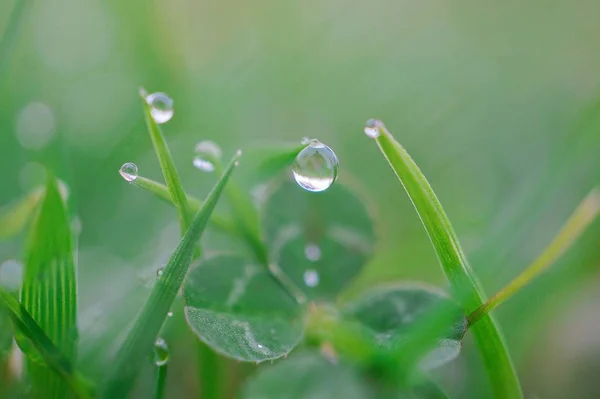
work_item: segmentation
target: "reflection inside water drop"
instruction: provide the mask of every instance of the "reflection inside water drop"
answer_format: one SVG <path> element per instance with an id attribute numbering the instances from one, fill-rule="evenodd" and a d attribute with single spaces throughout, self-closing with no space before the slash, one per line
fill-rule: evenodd
<path id="1" fill-rule="evenodd" d="M 136 164 L 129 162 L 122 165 L 119 171 L 119 173 L 123 178 L 124 180 L 128 182 L 132 182 L 136 180 L 138 176 L 138 168 Z"/>
<path id="2" fill-rule="evenodd" d="M 316 192 L 320 192 L 325 190 L 331 186 L 337 177 L 339 162 L 337 157 L 331 148 L 322 143 L 317 140 L 311 140 L 310 144 L 297 155 L 292 168 L 294 178 L 298 185 L 307 191 Z"/>
<path id="3" fill-rule="evenodd" d="M 219 146 L 215 143 L 211 141 L 206 140 L 198 143 L 195 148 L 195 156 L 193 160 L 193 165 L 198 169 L 205 172 L 211 172 L 215 170 L 215 165 L 213 164 L 221 158 L 221 150 Z"/>
<path id="4" fill-rule="evenodd" d="M 162 124 L 168 122 L 172 118 L 174 113 L 173 105 L 173 101 L 166 93 L 158 92 L 157 93 L 153 93 L 146 96 L 146 101 L 150 107 L 150 112 L 152 117 L 157 124 Z"/>
<path id="5" fill-rule="evenodd" d="M 154 364 L 159 367 L 166 365 L 169 359 L 169 351 L 168 346 L 166 342 L 163 338 L 159 337 L 155 342 L 154 347 L 154 357 L 153 355 Z"/>
<path id="6" fill-rule="evenodd" d="M 316 287 L 319 283 L 320 280 L 319 275 L 317 271 L 313 269 L 308 269 L 310 270 L 306 270 L 303 277 L 305 285 L 309 287 Z"/>
<path id="7" fill-rule="evenodd" d="M 320 260 L 321 256 L 321 251 L 320 247 L 315 244 L 306 244 L 304 252 L 307 259 L 313 262 Z"/>
<path id="8" fill-rule="evenodd" d="M 158 269 L 157 272 L 157 277 L 161 277 L 162 276 L 164 272 L 164 267 L 163 269 L 162 267 Z"/>
<path id="9" fill-rule="evenodd" d="M 374 119 L 369 119 L 366 123 L 365 127 L 364 128 L 364 133 L 370 138 L 377 138 L 380 134 L 380 127 L 382 127 L 382 122 L 378 120 Z"/>

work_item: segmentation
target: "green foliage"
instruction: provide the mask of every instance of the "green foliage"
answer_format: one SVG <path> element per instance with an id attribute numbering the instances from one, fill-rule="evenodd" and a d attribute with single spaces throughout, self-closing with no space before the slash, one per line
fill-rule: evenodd
<path id="1" fill-rule="evenodd" d="M 430 370 L 451 361 L 459 355 L 461 347 L 461 341 L 466 329 L 466 320 L 458 305 L 437 290 L 423 286 L 413 285 L 402 285 L 382 288 L 368 292 L 360 298 L 346 305 L 342 310 L 345 318 L 358 322 L 366 331 L 366 335 L 375 343 L 393 352 L 396 345 L 406 339 L 407 335 L 413 331 L 414 327 L 422 318 L 435 309 L 443 302 L 448 305 L 451 310 L 455 315 L 456 322 L 449 326 L 445 326 L 445 331 L 438 335 L 435 347 L 420 360 L 420 365 L 423 370 Z"/>
<path id="2" fill-rule="evenodd" d="M 67 210 L 60 193 L 55 178 L 49 178 L 39 211 L 32 225 L 25 253 L 24 275 L 21 298 L 24 307 L 37 322 L 68 360 L 75 360 L 78 336 L 77 327 L 77 291 L 72 239 Z M 58 398 L 66 396 L 67 387 L 63 381 L 45 366 L 41 364 L 31 356 L 27 364 L 34 391 L 34 397 L 49 397 Z M 24 352 L 28 355 L 27 345 L 23 343 Z"/>
<path id="3" fill-rule="evenodd" d="M 409 154 L 393 137 L 381 123 L 377 122 L 375 127 L 380 132 L 376 140 L 378 145 L 407 192 L 430 238 L 442 267 L 450 283 L 454 297 L 462 304 L 464 312 L 471 312 L 483 303 L 483 293 L 472 272 L 450 223 L 441 205 L 429 183 Z M 479 323 L 472 329 L 485 364 L 488 376 L 493 386 L 495 398 L 522 398 L 522 391 L 511 359 L 496 322 L 487 314 L 482 317 Z"/>
<path id="4" fill-rule="evenodd" d="M 359 372 L 348 364 L 341 362 L 337 364 L 329 361 L 317 353 L 310 351 L 305 351 L 292 355 L 289 359 L 280 361 L 276 364 L 260 370 L 244 388 L 240 399 L 260 399 L 267 398 L 290 399 L 310 399 L 314 398 L 327 399 L 362 399 L 375 398 L 374 394 L 367 381 Z"/>
<path id="5" fill-rule="evenodd" d="M 103 394 L 105 398 L 124 397 L 129 392 L 145 356 L 149 353 L 167 314 L 177 294 L 186 275 L 198 242 L 221 195 L 236 165 L 241 154 L 237 154 L 226 167 L 223 174 L 207 198 L 202 207 L 194 217 L 189 228 L 172 255 L 164 270 L 163 275 L 157 281 L 133 327 L 130 331 L 118 355 Z"/>
<path id="6" fill-rule="evenodd" d="M 214 255 L 203 259 L 199 264 L 190 271 L 184 287 L 185 311 L 188 323 L 194 332 L 207 344 L 218 352 L 237 360 L 258 362 L 275 359 L 288 354 L 298 343 L 302 336 L 302 321 L 300 308 L 293 298 L 275 281 L 265 268 L 248 259 L 234 255 Z"/>

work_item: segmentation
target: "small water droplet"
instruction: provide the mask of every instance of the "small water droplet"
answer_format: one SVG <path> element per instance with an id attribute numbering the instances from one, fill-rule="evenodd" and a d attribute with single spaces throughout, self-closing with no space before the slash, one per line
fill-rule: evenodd
<path id="1" fill-rule="evenodd" d="M 215 166 L 214 163 L 220 159 L 222 153 L 220 147 L 215 143 L 211 141 L 206 140 L 198 143 L 195 148 L 195 156 L 193 160 L 193 165 L 198 169 L 205 172 L 211 172 L 215 170 Z"/>
<path id="2" fill-rule="evenodd" d="M 306 286 L 311 287 L 316 287 L 319 283 L 319 279 L 320 281 L 319 275 L 317 271 L 312 269 L 310 269 L 305 271 L 303 278 L 306 285 Z"/>
<path id="3" fill-rule="evenodd" d="M 164 267 L 163 269 L 162 267 L 158 269 L 157 272 L 157 277 L 161 277 L 162 276 L 164 272 Z"/>
<path id="4" fill-rule="evenodd" d="M 172 317 L 173 316 L 173 312 L 171 311 L 170 310 L 167 314 L 167 317 Z"/>
<path id="5" fill-rule="evenodd" d="M 321 251 L 320 247 L 315 244 L 310 243 L 305 246 L 305 250 L 304 252 L 307 259 L 313 262 L 320 260 L 321 256 Z"/>
<path id="6" fill-rule="evenodd" d="M 305 136 L 301 140 L 301 144 L 304 145 L 308 145 L 311 141 L 311 139 L 310 138 Z"/>
<path id="7" fill-rule="evenodd" d="M 70 193 L 68 185 L 62 180 L 61 179 L 57 179 L 57 183 L 59 194 L 60 192 L 61 197 L 65 203 L 68 199 Z"/>
<path id="8" fill-rule="evenodd" d="M 166 365 L 169 359 L 169 351 L 167 343 L 164 339 L 159 337 L 155 342 L 154 347 L 154 364 L 158 367 Z"/>
<path id="9" fill-rule="evenodd" d="M 369 119 L 366 123 L 364 130 L 364 132 L 369 138 L 373 138 L 373 139 L 377 138 L 380 134 L 380 129 L 382 126 L 382 122 L 378 120 L 374 119 Z"/>
<path id="10" fill-rule="evenodd" d="M 151 115 L 154 120 L 157 124 L 163 124 L 167 122 L 172 118 L 174 113 L 173 106 L 173 101 L 166 93 L 158 92 L 157 93 L 153 93 L 146 96 L 146 101 L 150 107 Z"/>
<path id="11" fill-rule="evenodd" d="M 16 260 L 10 259 L 12 260 L 7 260 L 0 264 L 0 286 L 1 286 L 10 291 L 17 291 L 21 287 L 23 275 L 23 268 L 21 263 Z"/>
<path id="12" fill-rule="evenodd" d="M 124 180 L 128 182 L 132 182 L 136 180 L 138 176 L 138 168 L 136 164 L 129 162 L 122 165 L 119 171 L 120 175 L 122 176 Z"/>
<path id="13" fill-rule="evenodd" d="M 297 156 L 293 165 L 293 175 L 295 180 L 299 186 L 308 191 L 315 192 L 320 192 L 325 190 L 331 186 L 337 177 L 339 161 L 336 155 L 331 148 L 322 143 L 317 140 L 311 140 L 310 144 L 301 151 Z"/>

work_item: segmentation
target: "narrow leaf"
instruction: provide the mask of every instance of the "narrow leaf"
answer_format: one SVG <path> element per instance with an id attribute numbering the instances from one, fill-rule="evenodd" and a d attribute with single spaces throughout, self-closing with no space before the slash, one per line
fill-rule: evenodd
<path id="1" fill-rule="evenodd" d="M 172 197 L 167 186 L 147 178 L 139 176 L 132 182 L 132 184 L 145 190 L 153 194 L 158 198 L 172 205 L 177 206 Z M 234 235 L 239 235 L 233 222 L 224 216 L 212 213 L 210 220 L 210 224 L 221 231 Z M 190 195 L 186 195 L 189 204 L 190 210 L 194 215 L 202 206 L 202 201 Z"/>
<path id="2" fill-rule="evenodd" d="M 77 344 L 77 296 L 75 268 L 73 253 L 72 238 L 67 210 L 59 191 L 56 179 L 50 178 L 38 213 L 32 225 L 25 253 L 24 274 L 21 298 L 24 307 L 31 315 L 63 354 L 71 361 L 75 360 Z M 59 398 L 65 396 L 67 386 L 47 368 L 30 358 L 28 362 L 28 368 L 34 391 L 34 397 L 50 397 Z"/>
<path id="3" fill-rule="evenodd" d="M 117 398 L 126 397 L 131 389 L 138 371 L 146 356 L 151 350 L 161 327 L 186 275 L 195 251 L 196 245 L 208 223 L 210 217 L 231 175 L 241 153 L 237 153 L 225 169 L 223 174 L 192 221 L 191 225 L 177 246 L 164 270 L 162 275 L 153 288 L 148 299 L 127 336 L 119 352 L 112 371 L 105 386 L 103 397 L 107 398 Z"/>
<path id="4" fill-rule="evenodd" d="M 144 105 L 145 118 L 148 129 L 161 169 L 172 199 L 178 210 L 181 221 L 182 229 L 182 233 L 186 231 L 190 224 L 192 214 L 188 202 L 187 197 L 179 177 L 169 149 L 163 134 L 160 128 L 153 118 L 151 112 L 150 106 L 146 101 L 145 96 L 142 96 Z"/>
<path id="5" fill-rule="evenodd" d="M 44 193 L 44 188 L 39 188 L 34 190 L 21 199 L 18 200 L 1 208 L 0 209 L 0 240 L 9 238 L 18 234 L 23 230 L 26 224 L 33 214 L 35 209 Z"/>
<path id="6" fill-rule="evenodd" d="M 74 371 L 71 361 L 54 344 L 25 308 L 11 293 L 0 287 L 0 303 L 9 312 L 15 326 L 21 334 L 38 353 L 48 367 L 58 376 L 63 379 L 78 396 L 80 398 L 85 398 L 89 397 L 89 393 L 86 381 Z"/>
<path id="7" fill-rule="evenodd" d="M 375 137 L 377 144 L 407 192 L 427 232 L 450 284 L 455 297 L 462 305 L 466 314 L 483 304 L 483 293 L 472 272 L 450 223 L 430 184 L 407 152 L 393 137 L 380 121 L 372 121 L 365 131 Z M 472 330 L 480 350 L 496 398 L 507 398 L 514 399 L 522 397 L 522 391 L 513 364 L 496 322 L 487 314 Z"/>

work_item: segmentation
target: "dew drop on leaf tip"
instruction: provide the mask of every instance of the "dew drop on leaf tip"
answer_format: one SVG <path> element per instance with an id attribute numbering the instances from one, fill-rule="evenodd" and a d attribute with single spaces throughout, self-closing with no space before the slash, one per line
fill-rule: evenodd
<path id="1" fill-rule="evenodd" d="M 383 127 L 383 123 L 379 120 L 373 119 L 369 119 L 366 123 L 365 127 L 364 128 L 364 132 L 369 138 L 373 138 L 373 139 L 377 138 L 380 134 L 380 128 Z"/>
<path id="2" fill-rule="evenodd" d="M 313 138 L 303 150 L 299 152 L 294 161 L 292 169 L 294 179 L 300 187 L 308 191 L 315 192 L 320 192 L 329 188 L 334 182 L 337 177 L 339 164 L 339 160 L 334 152 L 331 148 L 317 140 Z"/>
<path id="3" fill-rule="evenodd" d="M 163 124 L 169 121 L 173 117 L 174 111 L 173 107 L 174 101 L 165 93 L 158 92 L 147 95 L 145 99 L 150 108 L 150 112 L 152 117 L 157 124 Z"/>
<path id="4" fill-rule="evenodd" d="M 136 180 L 138 176 L 138 168 L 136 164 L 134 163 L 129 162 L 122 165 L 119 171 L 119 173 L 125 181 L 130 182 L 132 182 Z"/>
<path id="5" fill-rule="evenodd" d="M 169 351 L 168 346 L 166 342 L 163 338 L 160 337 L 156 339 L 153 352 L 154 352 L 153 360 L 155 365 L 159 367 L 166 365 L 169 359 Z"/>

